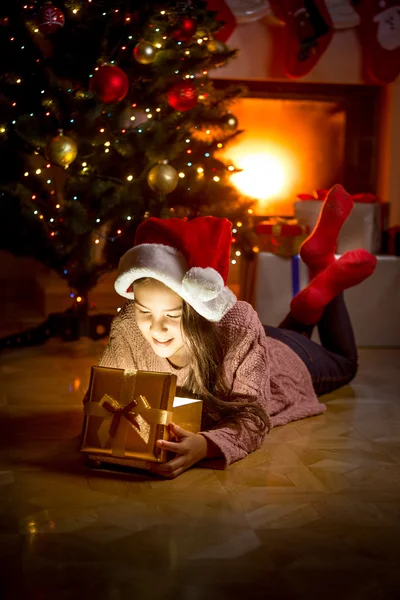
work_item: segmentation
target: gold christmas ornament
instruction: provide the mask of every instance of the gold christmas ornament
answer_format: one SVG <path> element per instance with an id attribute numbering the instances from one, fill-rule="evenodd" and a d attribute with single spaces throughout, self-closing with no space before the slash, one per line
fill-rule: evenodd
<path id="1" fill-rule="evenodd" d="M 222 124 L 223 128 L 227 130 L 227 131 L 235 132 L 238 126 L 238 120 L 233 114 L 229 113 L 228 114 L 224 116 L 222 120 Z"/>
<path id="2" fill-rule="evenodd" d="M 134 57 L 137 62 L 144 65 L 151 64 L 154 60 L 156 56 L 157 50 L 153 45 L 146 41 L 142 41 L 137 44 L 136 45 L 133 52 Z"/>
<path id="3" fill-rule="evenodd" d="M 149 172 L 147 177 L 148 185 L 153 190 L 165 194 L 172 192 L 176 187 L 179 179 L 177 171 L 165 161 L 164 162 L 153 167 Z"/>
<path id="4" fill-rule="evenodd" d="M 207 43 L 207 48 L 209 52 L 214 54 L 223 53 L 227 52 L 228 50 L 227 46 L 222 42 L 218 40 L 212 40 Z"/>
<path id="5" fill-rule="evenodd" d="M 65 137 L 61 131 L 58 136 L 54 137 L 49 143 L 47 147 L 47 155 L 50 161 L 66 169 L 75 159 L 78 152 L 78 148 L 76 142 L 71 138 L 66 135 Z"/>

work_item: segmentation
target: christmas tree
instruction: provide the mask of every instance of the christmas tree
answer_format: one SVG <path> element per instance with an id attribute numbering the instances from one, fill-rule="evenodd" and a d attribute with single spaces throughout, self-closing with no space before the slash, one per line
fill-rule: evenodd
<path id="1" fill-rule="evenodd" d="M 33 256 L 53 269 L 69 283 L 76 308 L 86 313 L 88 292 L 105 272 L 115 269 L 122 254 L 132 246 L 136 227 L 148 216 L 190 218 L 206 214 L 225 216 L 245 226 L 252 202 L 240 196 L 228 181 L 235 167 L 220 158 L 218 152 L 239 133 L 237 119 L 228 109 L 243 90 L 238 86 L 216 91 L 209 73 L 235 57 L 236 51 L 226 47 L 227 25 L 207 2 L 195 0 L 155 2 L 127 0 L 72 0 L 48 2 L 15 0 L 0 9 L 1 55 L 6 59 L 0 80 L 0 151 L 2 170 L 0 185 L 0 214 L 3 225 L 0 247 L 16 254 Z M 235 235 L 233 248 L 236 253 L 245 236 Z"/>

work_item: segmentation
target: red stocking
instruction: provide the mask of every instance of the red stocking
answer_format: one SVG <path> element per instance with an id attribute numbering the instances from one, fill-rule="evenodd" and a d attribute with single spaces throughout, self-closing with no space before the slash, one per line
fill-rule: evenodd
<path id="1" fill-rule="evenodd" d="M 236 27 L 236 21 L 234 15 L 229 6 L 224 0 L 207 0 L 207 10 L 214 11 L 218 14 L 215 15 L 215 20 L 220 21 L 225 23 L 213 36 L 216 39 L 225 43 L 229 38 L 232 34 Z"/>
<path id="2" fill-rule="evenodd" d="M 376 83 L 392 83 L 400 73 L 400 0 L 353 0 L 353 3 L 361 18 L 360 29 L 363 56 L 367 73 Z"/>
<path id="3" fill-rule="evenodd" d="M 332 20 L 323 0 L 270 0 L 270 4 L 276 15 L 286 21 L 286 50 L 285 69 L 288 77 L 301 77 L 308 73 L 315 65 L 330 43 L 333 33 Z"/>

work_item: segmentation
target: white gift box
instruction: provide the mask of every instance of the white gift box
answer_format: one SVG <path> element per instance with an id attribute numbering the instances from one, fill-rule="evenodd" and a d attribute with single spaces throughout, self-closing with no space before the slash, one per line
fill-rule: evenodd
<path id="1" fill-rule="evenodd" d="M 256 270 L 256 278 L 254 300 L 254 306 L 262 323 L 266 325 L 278 326 L 290 310 L 290 302 L 292 298 L 299 290 L 304 288 L 308 283 L 308 270 L 298 255 L 291 258 L 284 258 L 271 253 L 259 252 L 256 256 L 257 263 Z"/>
<path id="2" fill-rule="evenodd" d="M 359 248 L 363 248 L 371 253 L 376 254 L 381 250 L 381 206 L 378 202 L 370 203 L 365 203 L 355 202 L 352 210 L 342 227 L 339 235 L 338 242 L 337 253 L 342 254 L 350 250 Z M 308 225 L 312 231 L 317 222 L 323 202 L 319 200 L 305 200 L 296 202 L 294 204 L 295 217 L 301 225 Z"/>
<path id="3" fill-rule="evenodd" d="M 378 261 L 376 269 L 373 275 L 357 286 L 345 291 L 344 296 L 354 329 L 357 345 L 361 347 L 393 347 L 400 346 L 400 257 L 392 256 L 378 256 Z M 262 323 L 266 325 L 278 326 L 289 311 L 291 299 L 298 289 L 303 289 L 308 283 L 308 270 L 300 258 L 286 259 L 270 253 L 258 253 L 257 258 L 256 278 L 254 298 L 254 306 Z M 312 339 L 319 339 L 316 332 Z"/>

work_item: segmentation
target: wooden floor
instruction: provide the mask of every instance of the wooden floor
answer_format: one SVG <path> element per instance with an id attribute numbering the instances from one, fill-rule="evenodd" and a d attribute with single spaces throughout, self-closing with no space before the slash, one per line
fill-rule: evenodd
<path id="1" fill-rule="evenodd" d="M 39 599 L 131 600 L 141 598 L 185 600 L 231 600 L 236 598 L 352 600 L 385 600 L 400 599 L 400 350 L 361 350 L 360 371 L 353 385 L 326 397 L 328 413 L 274 429 L 260 450 L 223 471 L 194 468 L 172 481 L 160 480 L 136 473 L 128 476 L 86 470 L 77 448 L 82 419 L 81 399 L 87 384 L 90 367 L 101 353 L 101 344 L 85 340 L 69 344 L 51 340 L 44 346 L 32 349 L 11 350 L 1 356 L 0 429 L 0 484 L 1 504 L 0 527 L 0 600 Z"/>

